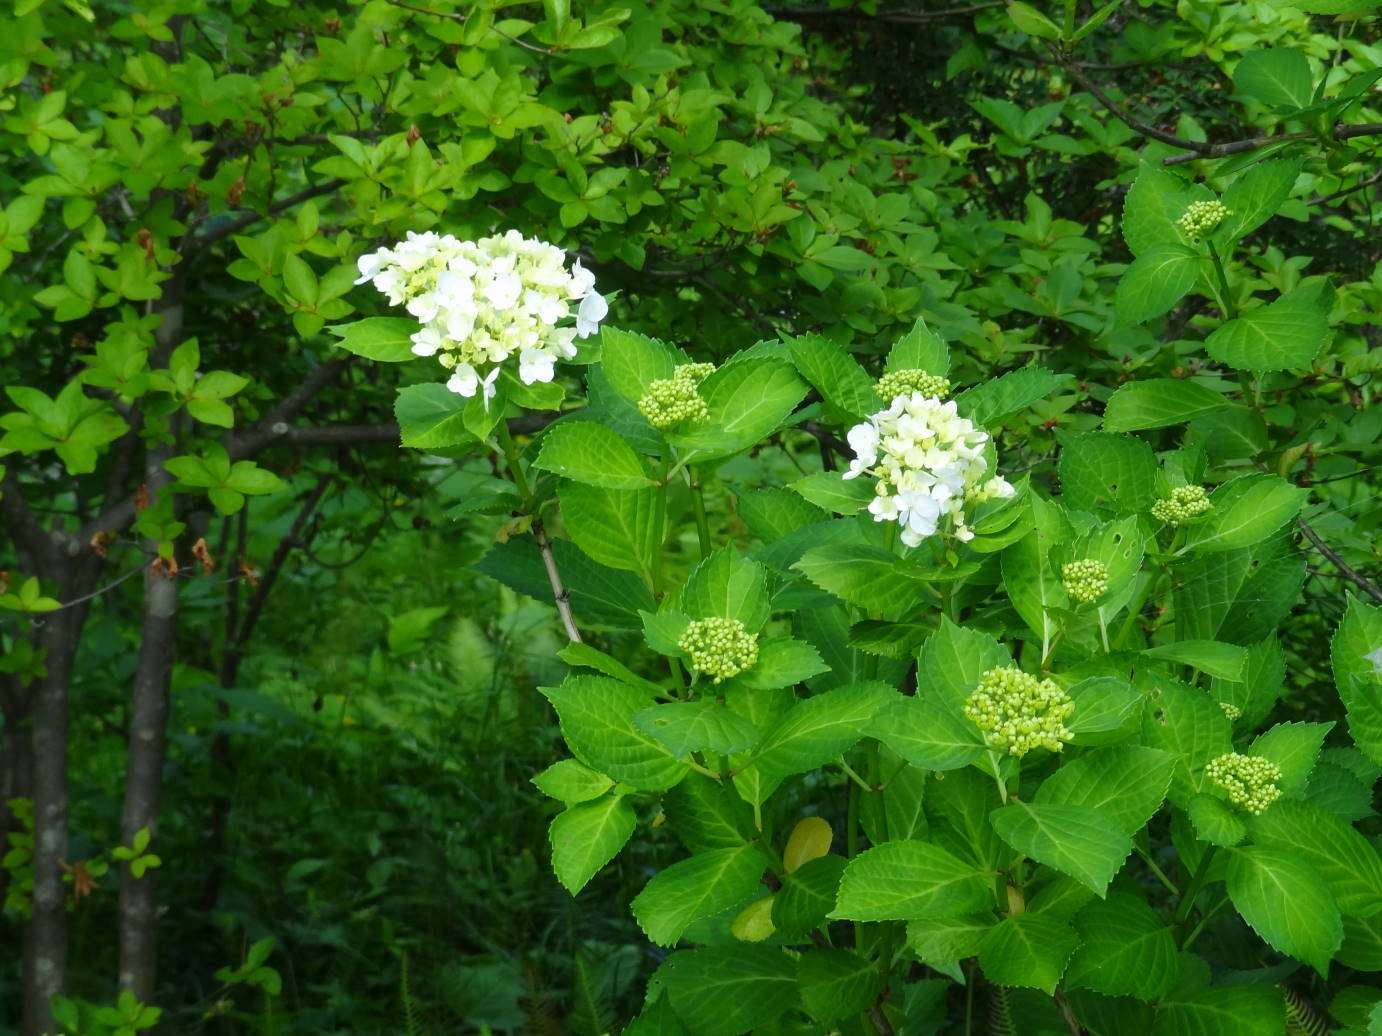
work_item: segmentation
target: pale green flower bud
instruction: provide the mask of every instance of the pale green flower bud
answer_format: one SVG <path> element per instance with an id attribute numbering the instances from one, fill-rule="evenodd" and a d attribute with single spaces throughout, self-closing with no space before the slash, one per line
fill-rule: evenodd
<path id="1" fill-rule="evenodd" d="M 982 676 L 978 686 L 964 704 L 964 713 L 982 731 L 988 744 L 1009 754 L 1020 757 L 1036 747 L 1044 747 L 1051 751 L 1060 751 L 1063 743 L 1074 736 L 1063 724 L 1076 704 L 1053 681 L 1025 673 L 1013 665 L 990 669 Z"/>
<path id="2" fill-rule="evenodd" d="M 1179 228 L 1188 236 L 1194 237 L 1211 231 L 1221 223 L 1223 219 L 1232 214 L 1220 201 L 1198 201 L 1191 203 L 1185 213 L 1178 221 Z"/>
<path id="3" fill-rule="evenodd" d="M 1208 499 L 1203 486 L 1183 486 L 1173 489 L 1170 497 L 1156 501 L 1151 508 L 1151 513 L 1154 518 L 1174 526 L 1182 524 L 1200 516 L 1211 510 L 1213 505 Z"/>
<path id="4" fill-rule="evenodd" d="M 678 640 L 678 647 L 689 655 L 692 668 L 711 676 L 716 684 L 751 667 L 758 658 L 757 636 L 748 632 L 738 619 L 712 617 L 691 622 Z"/>
<path id="5" fill-rule="evenodd" d="M 673 376 L 674 380 L 687 381 L 697 385 L 716 370 L 714 364 L 708 363 L 692 363 L 679 365 L 674 368 Z"/>
<path id="6" fill-rule="evenodd" d="M 1241 709 L 1232 703 L 1223 701 L 1217 703 L 1231 723 L 1237 721 L 1242 715 Z"/>
<path id="7" fill-rule="evenodd" d="M 669 428 L 685 421 L 705 421 L 708 417 L 708 406 L 697 390 L 697 382 L 690 377 L 678 375 L 671 379 L 661 379 L 653 381 L 648 385 L 648 393 L 638 401 L 640 411 L 655 428 Z M 679 371 L 691 366 L 711 366 L 707 365 L 684 365 Z"/>
<path id="8" fill-rule="evenodd" d="M 1226 790 L 1231 805 L 1256 815 L 1261 814 L 1282 794 L 1275 782 L 1281 779 L 1280 767 L 1265 758 L 1234 753 L 1227 753 L 1212 760 L 1206 765 L 1205 774 L 1213 783 Z"/>
<path id="9" fill-rule="evenodd" d="M 951 382 L 944 377 L 931 375 L 921 369 L 906 369 L 886 373 L 877 381 L 876 388 L 878 396 L 889 403 L 898 396 L 919 393 L 924 396 L 934 398 L 943 398 L 950 392 Z"/>
<path id="10" fill-rule="evenodd" d="M 1081 603 L 1092 603 L 1104 594 L 1108 588 L 1108 574 L 1106 566 L 1098 560 L 1086 558 L 1065 564 L 1062 570 L 1063 584 L 1070 597 Z"/>

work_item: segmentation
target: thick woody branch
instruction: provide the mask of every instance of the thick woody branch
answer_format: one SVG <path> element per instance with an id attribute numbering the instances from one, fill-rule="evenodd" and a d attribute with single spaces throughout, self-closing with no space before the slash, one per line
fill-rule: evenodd
<path id="1" fill-rule="evenodd" d="M 28 555 L 40 572 L 47 571 L 57 559 L 55 546 L 29 507 L 18 478 L 13 468 L 9 467 L 6 471 L 0 489 L 0 513 L 10 537 L 23 553 Z"/>
<path id="2" fill-rule="evenodd" d="M 1193 153 L 1189 158 L 1201 157 L 1212 146 L 1204 142 L 1192 141 L 1161 130 L 1136 118 L 1128 112 L 1087 76 L 1075 62 L 1064 56 L 1060 63 L 1080 87 L 1092 95 L 1108 111 L 1130 128 L 1144 136 Z"/>

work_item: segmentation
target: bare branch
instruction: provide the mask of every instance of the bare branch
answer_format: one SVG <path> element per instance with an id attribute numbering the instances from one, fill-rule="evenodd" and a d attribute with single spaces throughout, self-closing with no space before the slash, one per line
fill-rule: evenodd
<path id="1" fill-rule="evenodd" d="M 1350 566 L 1322 540 L 1304 518 L 1297 518 L 1297 526 L 1314 547 L 1330 561 L 1338 570 L 1340 575 L 1376 600 L 1382 603 L 1382 590 Z"/>
<path id="2" fill-rule="evenodd" d="M 1314 138 L 1318 135 L 1312 132 L 1301 131 L 1273 136 L 1250 138 L 1215 145 L 1195 144 L 1195 153 L 1168 157 L 1162 161 L 1167 166 L 1181 164 L 1199 159 L 1213 159 L 1253 151 L 1272 144 Z M 1382 123 L 1345 124 L 1340 122 L 1333 129 L 1333 137 L 1341 141 L 1358 137 L 1382 134 Z"/>
<path id="3" fill-rule="evenodd" d="M 1207 143 L 1188 140 L 1158 129 L 1134 117 L 1110 97 L 1105 91 L 1092 81 L 1068 55 L 1062 53 L 1060 64 L 1082 88 L 1093 96 L 1113 115 L 1139 134 L 1172 146 L 1195 153 L 1192 157 L 1202 157 L 1204 152 L 1212 147 Z"/>
<path id="4" fill-rule="evenodd" d="M 582 639 L 571 609 L 569 592 L 564 586 L 556 563 L 551 544 L 548 538 L 541 518 L 535 518 L 531 526 L 544 564 L 553 593 L 555 604 L 569 640 L 574 643 L 581 643 Z"/>
<path id="5" fill-rule="evenodd" d="M 304 189 L 291 196 L 270 204 L 264 213 L 252 212 L 226 223 L 220 224 L 196 235 L 188 235 L 180 250 L 184 258 L 191 257 L 213 244 L 273 215 L 311 199 L 336 190 L 346 183 L 344 179 L 336 178 Z"/>

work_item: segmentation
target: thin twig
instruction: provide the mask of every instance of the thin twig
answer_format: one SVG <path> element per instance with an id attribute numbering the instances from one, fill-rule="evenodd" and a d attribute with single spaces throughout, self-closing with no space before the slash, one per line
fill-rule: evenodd
<path id="1" fill-rule="evenodd" d="M 141 562 L 139 566 L 127 572 L 112 582 L 91 592 L 62 603 L 59 608 L 51 610 L 45 614 L 69 608 L 101 596 L 118 587 L 133 577 L 142 573 L 149 567 L 146 563 Z"/>
<path id="2" fill-rule="evenodd" d="M 181 251 L 184 258 L 194 255 L 214 243 L 238 232 L 266 218 L 316 197 L 335 191 L 346 183 L 345 179 L 335 178 L 303 190 L 269 205 L 264 213 L 252 212 L 199 234 L 185 237 Z"/>
<path id="3" fill-rule="evenodd" d="M 1119 105 L 1084 73 L 1068 56 L 1063 56 L 1060 62 L 1062 66 L 1081 87 L 1095 97 L 1108 111 L 1135 131 L 1142 135 L 1184 150 L 1195 152 L 1191 157 L 1200 157 L 1213 146 L 1207 143 L 1192 141 L 1161 130 L 1137 119 Z"/>
<path id="4" fill-rule="evenodd" d="M 569 640 L 574 643 L 582 643 L 582 638 L 571 611 L 569 591 L 565 588 L 556 564 L 550 540 L 548 538 L 541 518 L 535 517 L 531 527 L 543 561 L 554 597 L 555 604 Z"/>
<path id="5" fill-rule="evenodd" d="M 1297 518 L 1297 526 L 1310 542 L 1338 569 L 1341 576 L 1378 601 L 1382 603 L 1382 590 L 1350 566 L 1326 544 L 1303 518 Z"/>
<path id="6" fill-rule="evenodd" d="M 1321 205 L 1326 204 L 1339 198 L 1382 182 L 1382 170 L 1367 179 L 1347 188 L 1342 189 L 1325 196 L 1308 201 L 1307 205 Z"/>
<path id="7" fill-rule="evenodd" d="M 1200 159 L 1213 159 L 1253 151 L 1272 144 L 1304 139 L 1313 139 L 1318 135 L 1313 132 L 1302 131 L 1267 137 L 1256 137 L 1213 145 L 1199 144 L 1194 147 L 1195 154 L 1172 156 L 1163 160 L 1164 165 L 1170 166 Z M 1339 123 L 1333 129 L 1333 139 L 1342 140 L 1363 136 L 1382 134 L 1382 123 L 1347 124 Z"/>

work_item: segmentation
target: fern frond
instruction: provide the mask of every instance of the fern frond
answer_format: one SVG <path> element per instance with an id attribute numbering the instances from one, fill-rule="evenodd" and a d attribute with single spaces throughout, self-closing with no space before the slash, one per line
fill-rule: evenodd
<path id="1" fill-rule="evenodd" d="M 1018 1031 L 1012 1013 L 1008 987 L 993 985 L 988 988 L 990 993 L 989 1008 L 989 1026 L 990 1036 L 1017 1036 Z"/>
<path id="2" fill-rule="evenodd" d="M 612 1031 L 614 1026 L 613 1011 L 600 981 L 586 953 L 582 950 L 576 954 L 573 962 L 572 997 L 573 1005 L 566 1020 L 569 1031 L 584 1036 L 601 1036 Z"/>
<path id="3" fill-rule="evenodd" d="M 1331 1029 L 1325 1018 L 1299 993 L 1288 985 L 1282 984 L 1278 986 L 1284 997 L 1286 1007 L 1287 1023 L 1286 1032 L 1288 1036 L 1330 1036 Z"/>
<path id="4" fill-rule="evenodd" d="M 399 968 L 399 989 L 400 1001 L 403 1012 L 404 1030 L 407 1036 L 423 1036 L 423 1030 L 416 1003 L 412 995 L 408 979 L 408 956 L 405 952 L 400 955 Z"/>

